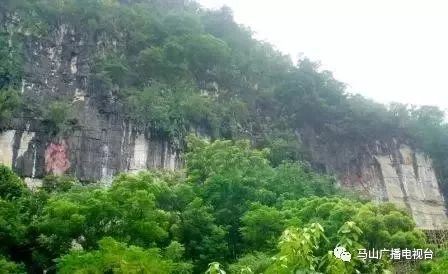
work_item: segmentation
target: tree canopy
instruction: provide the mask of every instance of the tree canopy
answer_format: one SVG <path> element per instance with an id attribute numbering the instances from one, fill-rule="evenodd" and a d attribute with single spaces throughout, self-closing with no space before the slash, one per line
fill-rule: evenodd
<path id="1" fill-rule="evenodd" d="M 0 130 L 11 128 L 15 117 L 33 117 L 52 139 L 68 135 L 78 122 L 72 99 L 53 95 L 32 100 L 24 91 L 24 70 L 30 43 L 49 39 L 63 24 L 84 39 L 89 55 L 87 84 L 100 109 L 105 104 L 116 101 L 124 118 L 142 131 L 150 131 L 153 137 L 167 137 L 185 153 L 185 168 L 177 173 L 150 171 L 134 174 L 119 174 L 109 188 L 97 183 L 85 185 L 73 178 L 51 176 L 44 179 L 43 187 L 33 192 L 26 189 L 24 182 L 7 167 L 0 167 L 0 271 L 11 273 L 133 273 L 382 273 L 393 270 L 394 265 L 388 260 L 361 261 L 354 256 L 359 248 L 423 247 L 427 245 L 424 234 L 417 228 L 408 213 L 390 204 L 381 205 L 355 198 L 339 188 L 335 178 L 315 172 L 307 162 L 310 156 L 298 135 L 309 127 L 328 142 L 351 141 L 353 146 L 394 137 L 407 138 L 432 156 L 441 182 L 448 182 L 448 128 L 443 112 L 433 106 L 416 107 L 398 104 L 386 106 L 346 92 L 345 85 L 307 59 L 292 60 L 266 43 L 254 39 L 251 31 L 235 22 L 231 9 L 204 10 L 194 1 L 172 0 L 0 0 Z M 441 258 L 421 265 L 421 273 L 442 273 L 446 266 L 445 251 L 438 249 Z M 351 263 L 337 260 L 331 251 L 339 244 L 354 254 Z M 192 132 L 199 132 L 210 140 L 187 137 Z M 448 193 L 448 184 L 442 184 L 443 189 Z"/>
<path id="2" fill-rule="evenodd" d="M 1 167 L 0 178 L 10 178 L 0 183 L 4 190 L 0 199 L 0 238 L 3 244 L 0 254 L 7 273 L 23 273 L 24 267 L 29 271 L 43 271 L 69 273 L 195 273 L 228 271 L 232 273 L 289 273 L 293 271 L 312 271 L 322 273 L 377 273 L 392 268 L 390 260 L 366 261 L 355 259 L 348 263 L 336 260 L 331 253 L 335 246 L 342 245 L 355 256 L 360 248 L 414 247 L 421 248 L 427 246 L 425 235 L 417 229 L 411 217 L 404 211 L 391 204 L 376 204 L 355 199 L 338 188 L 333 178 L 315 173 L 304 164 L 284 164 L 274 167 L 269 161 L 269 152 L 251 148 L 248 142 L 219 140 L 212 142 L 190 137 L 185 170 L 177 173 L 163 171 L 141 172 L 137 174 L 122 174 L 116 177 L 109 188 L 99 184 L 83 185 L 76 180 L 65 177 L 47 177 L 43 187 L 35 191 L 27 191 L 20 179 L 5 167 Z"/>

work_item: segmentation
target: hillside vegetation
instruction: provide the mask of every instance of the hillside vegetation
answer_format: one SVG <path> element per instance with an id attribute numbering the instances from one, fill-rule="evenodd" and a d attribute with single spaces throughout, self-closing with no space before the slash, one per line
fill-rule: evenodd
<path id="1" fill-rule="evenodd" d="M 33 193 L 26 189 L 22 180 L 5 167 L 0 167 L 0 269 L 6 273 L 39 273 L 46 269 L 49 273 L 205 273 L 330 273 L 382 273 L 395 267 L 388 259 L 363 262 L 355 257 L 349 264 L 335 259 L 330 251 L 339 243 L 355 254 L 358 248 L 427 248 L 425 237 L 406 213 L 389 204 L 376 205 L 341 192 L 334 178 L 314 173 L 306 162 L 310 158 L 295 133 L 308 126 L 329 140 L 351 139 L 354 144 L 396 137 L 408 138 L 432 156 L 443 188 L 448 193 L 448 128 L 442 110 L 429 106 L 416 107 L 397 104 L 385 106 L 346 92 L 344 84 L 306 58 L 295 61 L 277 51 L 270 45 L 254 39 L 250 30 L 234 22 L 231 10 L 225 8 L 214 11 L 203 10 L 195 2 L 175 0 L 0 0 L 0 20 L 3 25 L 0 34 L 0 130 L 10 128 L 14 117 L 34 117 L 53 136 L 69 134 L 77 122 L 70 98 L 55 97 L 35 102 L 20 92 L 25 54 L 24 46 L 29 39 L 45 39 L 62 24 L 70 25 L 93 44 L 101 41 L 105 45 L 100 52 L 93 49 L 90 63 L 89 88 L 96 91 L 105 103 L 112 98 L 120 103 L 121 111 L 135 126 L 169 138 L 186 152 L 186 168 L 178 173 L 144 172 L 137 175 L 118 175 L 109 189 L 92 183 L 86 186 L 69 177 L 46 177 L 43 188 Z M 444 273 L 447 253 L 440 250 L 439 259 L 419 266 L 423 273 Z M 193 131 L 202 131 L 212 138 L 210 143 L 187 135 Z"/>
<path id="2" fill-rule="evenodd" d="M 36 192 L 30 192 L 21 180 L 8 169 L 0 166 L 0 239 L 2 243 L 0 267 L 8 273 L 23 273 L 25 269 L 32 273 L 38 273 L 43 270 L 60 273 L 205 273 L 222 273 L 224 269 L 232 273 L 339 273 L 381 273 L 393 267 L 389 259 L 363 261 L 355 257 L 359 248 L 380 249 L 387 247 L 402 248 L 427 248 L 424 234 L 416 228 L 414 223 L 408 215 L 391 204 L 376 205 L 344 195 L 336 186 L 334 179 L 313 173 L 305 164 L 285 163 L 275 167 L 270 165 L 265 151 L 251 149 L 248 142 L 217 141 L 210 143 L 191 137 L 185 173 L 145 172 L 133 175 L 125 174 L 116 177 L 110 189 L 97 185 L 82 185 L 74 179 L 63 177 L 47 177 L 42 188 Z M 349 264 L 335 258 L 331 252 L 336 245 L 342 245 L 354 255 Z M 438 263 L 422 265 L 423 273 L 437 273 Z"/>
<path id="3" fill-rule="evenodd" d="M 100 40 L 104 45 L 100 51 L 92 50 L 90 88 L 101 93 L 107 103 L 112 96 L 122 104 L 122 112 L 139 127 L 171 138 L 183 148 L 186 134 L 194 130 L 205 132 L 213 138 L 238 139 L 250 139 L 256 147 L 270 147 L 272 160 L 279 164 L 284 158 L 291 160 L 306 159 L 307 154 L 295 135 L 295 131 L 308 126 L 327 139 L 350 139 L 355 143 L 386 139 L 390 137 L 407 137 L 426 150 L 435 159 L 442 182 L 447 181 L 448 131 L 443 112 L 432 106 L 416 107 L 397 104 L 385 106 L 359 96 L 346 93 L 344 84 L 333 78 L 331 72 L 319 70 L 318 65 L 304 58 L 295 62 L 268 44 L 253 39 L 251 31 L 234 22 L 231 9 L 225 8 L 215 11 L 202 10 L 194 1 L 118 0 L 6 0 L 0 4 L 2 21 L 13 20 L 15 24 L 5 27 L 0 38 L 0 87 L 2 91 L 0 98 L 0 117 L 4 128 L 13 110 L 27 112 L 50 126 L 53 133 L 69 132 L 69 126 L 74 124 L 72 116 L 61 112 L 69 108 L 70 97 L 65 105 L 62 98 L 48 98 L 39 105 L 24 98 L 20 107 L 21 100 L 13 90 L 19 89 L 23 71 L 23 43 L 28 38 L 43 39 L 62 24 L 69 24 L 93 44 Z"/>

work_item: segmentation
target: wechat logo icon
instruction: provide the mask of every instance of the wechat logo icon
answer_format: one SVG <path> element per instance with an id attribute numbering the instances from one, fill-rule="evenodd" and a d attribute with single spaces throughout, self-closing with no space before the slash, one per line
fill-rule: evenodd
<path id="1" fill-rule="evenodd" d="M 340 246 L 336 246 L 333 252 L 333 253 L 336 258 L 340 259 L 345 262 L 350 262 L 351 258 L 351 253 L 346 250 L 345 247 Z"/>

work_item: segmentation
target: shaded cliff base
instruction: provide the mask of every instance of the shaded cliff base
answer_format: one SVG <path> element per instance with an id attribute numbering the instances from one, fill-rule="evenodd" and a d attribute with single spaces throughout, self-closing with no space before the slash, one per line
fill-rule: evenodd
<path id="1" fill-rule="evenodd" d="M 0 163 L 10 167 L 23 177 L 31 187 L 38 183 L 37 179 L 49 174 L 61 175 L 70 174 L 82 181 L 111 181 L 112 177 L 122 172 L 134 172 L 149 169 L 161 169 L 174 170 L 179 169 L 182 164 L 179 152 L 166 140 L 153 138 L 133 131 L 124 125 L 122 131 L 109 134 L 96 135 L 91 131 L 81 131 L 67 138 L 56 140 L 48 139 L 45 134 L 27 131 L 10 130 L 0 133 Z"/>
<path id="2" fill-rule="evenodd" d="M 302 139 L 309 149 L 313 165 L 319 169 L 339 177 L 342 186 L 353 189 L 377 202 L 391 202 L 408 211 L 413 217 L 419 229 L 448 229 L 448 221 L 445 201 L 436 174 L 432 160 L 424 153 L 403 140 L 394 139 L 383 141 L 376 141 L 369 144 L 354 144 L 349 141 L 340 142 L 334 141 L 330 142 L 319 139 L 315 132 L 306 132 L 302 135 Z"/>
<path id="3" fill-rule="evenodd" d="M 70 174 L 81 180 L 99 181 L 110 182 L 115 175 L 121 172 L 133 172 L 149 169 L 158 169 L 177 170 L 183 165 L 180 152 L 174 149 L 167 140 L 162 140 L 134 132 L 131 126 L 124 124 L 121 132 L 114 131 L 114 135 L 104 134 L 100 136 L 87 136 L 88 132 L 82 131 L 68 138 L 56 141 L 47 139 L 38 132 L 11 130 L 0 133 L 0 163 L 11 167 L 24 178 L 30 188 L 37 188 L 40 184 L 40 179 L 49 174 L 61 175 Z M 326 168 L 334 170 L 339 176 L 341 183 L 344 187 L 355 188 L 368 195 L 377 202 L 389 201 L 410 212 L 419 228 L 429 230 L 442 230 L 448 228 L 448 222 L 444 198 L 441 193 L 431 159 L 421 152 L 412 148 L 408 145 L 394 141 L 388 144 L 379 142 L 369 147 L 368 152 L 360 153 L 355 161 L 346 155 L 345 162 L 338 162 L 338 166 L 332 165 L 332 161 L 326 163 Z M 317 160 L 324 160 L 323 153 L 319 154 L 315 147 L 312 156 Z M 326 154 L 326 160 L 332 154 Z"/>

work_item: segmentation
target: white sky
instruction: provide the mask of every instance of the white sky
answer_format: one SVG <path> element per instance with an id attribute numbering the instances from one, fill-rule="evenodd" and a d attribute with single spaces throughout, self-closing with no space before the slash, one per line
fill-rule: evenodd
<path id="1" fill-rule="evenodd" d="M 224 4 L 232 8 L 237 22 L 249 26 L 256 34 L 256 38 L 270 42 L 283 52 L 290 54 L 295 60 L 300 52 L 314 61 L 320 61 L 323 69 L 331 70 L 337 79 L 348 84 L 348 92 L 359 93 L 382 103 L 395 102 L 423 105 L 427 104 L 440 106 L 444 109 L 448 109 L 448 1 L 442 0 L 198 0 L 206 8 L 219 8 Z"/>

